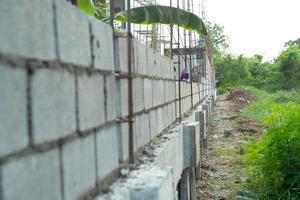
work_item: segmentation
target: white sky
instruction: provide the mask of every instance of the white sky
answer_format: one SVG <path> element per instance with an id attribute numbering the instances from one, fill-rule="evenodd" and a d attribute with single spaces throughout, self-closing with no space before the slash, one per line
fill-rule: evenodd
<path id="1" fill-rule="evenodd" d="M 243 54 L 249 56 L 256 54 L 264 55 L 264 60 L 268 60 L 277 57 L 278 53 L 284 49 L 284 43 L 290 40 L 300 38 L 300 0 L 207 0 L 207 19 L 222 25 L 225 27 L 225 34 L 229 37 L 230 43 L 230 47 L 229 52 L 235 54 Z"/>

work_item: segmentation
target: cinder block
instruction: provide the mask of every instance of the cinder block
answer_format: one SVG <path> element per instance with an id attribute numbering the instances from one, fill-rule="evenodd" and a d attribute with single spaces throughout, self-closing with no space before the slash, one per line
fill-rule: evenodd
<path id="1" fill-rule="evenodd" d="M 161 107 L 156 110 L 157 112 L 157 118 L 158 122 L 157 120 L 158 126 L 158 133 L 159 133 L 165 128 L 164 126 L 165 122 L 164 124 L 165 119 L 164 118 L 163 110 Z"/>
<path id="2" fill-rule="evenodd" d="M 0 64 L 0 92 L 1 96 L 0 111 L 0 157 L 13 152 L 21 149 L 27 146 L 29 140 L 27 134 L 27 97 L 26 93 L 27 81 L 26 69 L 17 69 L 8 67 Z"/>
<path id="3" fill-rule="evenodd" d="M 128 159 L 129 155 L 129 130 L 128 123 L 122 123 L 117 126 L 117 132 L 118 144 L 118 148 L 119 154 L 118 152 L 119 158 L 119 162 L 122 163 Z"/>
<path id="4" fill-rule="evenodd" d="M 151 76 L 155 76 L 155 72 L 156 68 L 155 69 L 156 62 L 154 50 L 152 48 L 148 47 L 146 50 L 148 63 L 148 75 Z"/>
<path id="5" fill-rule="evenodd" d="M 150 138 L 153 139 L 157 134 L 158 133 L 157 114 L 156 110 L 151 110 L 149 113 L 149 118 L 150 134 Z"/>
<path id="6" fill-rule="evenodd" d="M 117 168 L 119 163 L 118 148 L 117 131 L 116 126 L 115 126 L 99 131 L 96 135 L 96 145 L 97 153 L 96 151 L 97 159 L 97 165 L 98 169 L 97 172 L 98 172 L 97 176 L 99 180 L 103 178 Z"/>
<path id="7" fill-rule="evenodd" d="M 135 119 L 134 125 L 135 145 L 135 150 L 137 150 L 141 147 L 148 143 L 149 142 L 151 137 L 150 136 L 149 118 L 149 115 L 147 114 L 142 114 L 144 115 L 137 116 Z"/>
<path id="8" fill-rule="evenodd" d="M 132 83 L 133 87 L 133 108 L 134 112 L 136 112 L 140 111 L 144 109 L 144 92 L 143 83 L 143 79 L 139 78 L 135 78 L 137 79 L 133 79 Z"/>
<path id="9" fill-rule="evenodd" d="M 152 108 L 153 104 L 152 99 L 153 95 L 152 86 L 152 81 L 149 79 L 143 79 L 144 93 L 144 100 L 145 108 L 146 110 Z"/>
<path id="10" fill-rule="evenodd" d="M 187 167 L 192 167 L 190 166 L 196 167 L 197 165 L 200 161 L 201 152 L 200 149 L 200 136 L 199 123 L 197 122 L 193 123 L 190 123 L 183 126 L 183 138 L 184 158 L 184 166 Z"/>
<path id="11" fill-rule="evenodd" d="M 104 100 L 104 83 L 102 75 L 98 74 L 93 75 L 89 76 L 87 74 L 83 74 L 78 77 L 78 91 L 79 113 L 79 129 L 82 131 L 88 129 L 93 128 L 100 125 L 104 122 L 105 117 Z"/>
<path id="12" fill-rule="evenodd" d="M 57 24 L 57 35 L 58 43 L 59 57 L 60 61 L 73 64 L 80 65 L 87 67 L 91 66 L 91 49 L 90 40 L 91 38 L 88 19 L 88 16 L 81 11 L 77 8 L 73 6 L 70 2 L 59 0 L 55 0 L 56 10 L 57 16 L 56 20 Z"/>
<path id="13" fill-rule="evenodd" d="M 33 137 L 34 143 L 40 143 L 57 139 L 65 136 L 73 132 L 75 132 L 76 128 L 75 105 L 75 75 L 70 73 L 65 70 L 51 71 L 47 69 L 40 69 L 35 71 L 32 77 L 32 90 L 31 88 L 32 107 Z"/>
<path id="14" fill-rule="evenodd" d="M 94 67 L 97 69 L 113 71 L 114 69 L 114 51 L 113 36 L 113 32 L 110 26 L 99 20 L 91 18 L 90 20 L 91 24 L 93 41 L 92 46 L 93 50 L 94 62 Z"/>
<path id="15" fill-rule="evenodd" d="M 56 150 L 52 150 L 45 153 L 39 154 L 35 154 L 11 161 L 8 163 L 2 166 L 1 185 L 1 199 L 6 200 L 26 199 L 35 200 L 46 199 L 44 200 L 62 199 L 61 191 L 61 187 L 59 163 L 59 152 Z"/>
<path id="16" fill-rule="evenodd" d="M 92 135 L 87 137 L 78 139 L 71 143 L 66 144 L 63 148 L 62 153 L 63 164 L 64 182 L 64 200 L 71 200 L 78 199 L 82 194 L 90 189 L 95 186 L 96 180 L 96 165 L 95 146 L 94 135 Z"/>
<path id="17" fill-rule="evenodd" d="M 117 112 L 117 116 L 120 117 L 124 117 L 128 115 L 128 80 L 122 79 L 118 80 L 116 80 L 117 98 L 116 102 L 117 104 L 117 109 L 116 107 Z"/>
<path id="18" fill-rule="evenodd" d="M 136 60 L 136 62 L 135 62 L 137 66 L 137 73 L 143 75 L 147 75 L 148 71 L 147 55 L 145 58 L 146 52 L 146 46 L 145 46 L 142 44 L 138 42 L 137 41 L 137 46 L 135 50 Z"/>
<path id="19" fill-rule="evenodd" d="M 0 10 L 0 28 L 1 32 L 0 37 L 0 53 L 7 54 L 16 55 L 24 57 L 46 60 L 52 60 L 56 59 L 55 46 L 55 36 L 53 20 L 54 14 L 52 0 L 46 0 L 42 1 L 38 0 L 31 0 L 29 4 L 27 0 L 2 0 Z"/>
<path id="20" fill-rule="evenodd" d="M 116 98 L 117 94 L 116 85 L 116 81 L 114 76 L 107 76 L 105 77 L 106 95 L 105 103 L 106 109 L 106 121 L 110 121 L 115 119 L 116 117 L 117 112 L 116 109 L 116 102 L 117 102 Z"/>

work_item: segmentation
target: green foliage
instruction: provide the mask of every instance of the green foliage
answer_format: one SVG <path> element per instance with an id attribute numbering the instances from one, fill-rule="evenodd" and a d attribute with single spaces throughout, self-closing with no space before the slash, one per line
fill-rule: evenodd
<path id="1" fill-rule="evenodd" d="M 249 187 L 260 195 L 262 199 L 300 199 L 300 105 L 290 102 L 283 105 L 275 104 L 273 106 L 269 116 L 262 121 L 269 127 L 258 141 L 248 144 L 246 150 L 247 172 L 249 179 Z"/>
<path id="2" fill-rule="evenodd" d="M 87 14 L 92 16 L 96 16 L 95 15 L 96 12 L 95 7 L 92 0 L 79 0 L 78 3 L 78 5 L 82 11 L 83 11 Z"/>
<path id="3" fill-rule="evenodd" d="M 229 46 L 228 38 L 224 33 L 224 26 L 221 25 L 216 23 L 211 22 L 207 21 L 209 22 L 206 22 L 206 26 L 208 34 L 211 40 L 214 45 L 215 50 L 219 52 L 222 52 L 226 50 Z"/>
<path id="4" fill-rule="evenodd" d="M 195 31 L 200 35 L 205 36 L 207 35 L 207 31 L 205 26 L 202 20 L 196 15 L 192 13 L 185 10 L 167 6 L 153 5 L 145 6 L 134 8 L 130 10 L 131 14 L 131 22 L 138 24 L 173 24 L 177 25 L 188 30 Z M 127 22 L 128 11 L 123 11 L 115 15 L 115 20 L 123 22 Z"/>
<path id="5" fill-rule="evenodd" d="M 300 84 L 300 50 L 298 46 L 297 45 L 293 45 L 287 48 L 287 50 L 282 52 L 277 59 L 276 62 L 278 65 L 281 73 L 283 74 L 284 78 L 284 89 L 288 89 L 292 87 L 298 87 Z"/>

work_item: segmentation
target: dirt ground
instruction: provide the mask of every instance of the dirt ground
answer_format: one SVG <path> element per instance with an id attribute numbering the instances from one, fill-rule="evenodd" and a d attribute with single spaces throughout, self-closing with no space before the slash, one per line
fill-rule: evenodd
<path id="1" fill-rule="evenodd" d="M 243 145 L 253 140 L 259 136 L 259 132 L 263 129 L 262 125 L 252 120 L 242 118 L 240 115 L 241 107 L 238 101 L 231 98 L 229 101 L 226 95 L 223 95 L 218 97 L 217 105 L 215 107 L 208 131 L 209 136 L 208 143 L 208 152 L 203 156 L 202 163 L 202 180 L 197 182 L 197 200 L 223 200 L 236 199 L 237 191 L 241 189 L 246 181 L 244 169 L 245 169 L 245 163 L 243 159 L 244 150 Z"/>

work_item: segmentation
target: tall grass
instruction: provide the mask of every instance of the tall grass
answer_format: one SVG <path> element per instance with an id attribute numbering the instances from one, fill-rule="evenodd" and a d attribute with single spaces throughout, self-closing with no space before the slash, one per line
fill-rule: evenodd
<path id="1" fill-rule="evenodd" d="M 255 119 L 263 123 L 268 127 L 262 135 L 260 139 L 247 145 L 245 157 L 246 163 L 246 170 L 249 181 L 248 184 L 249 189 L 257 192 L 261 199 L 272 200 L 270 199 L 291 200 L 300 199 L 300 104 L 300 94 L 298 90 L 286 91 L 278 91 L 275 93 L 270 93 L 251 87 L 243 87 L 247 90 L 257 96 L 257 100 L 253 102 L 244 109 L 243 116 Z"/>

